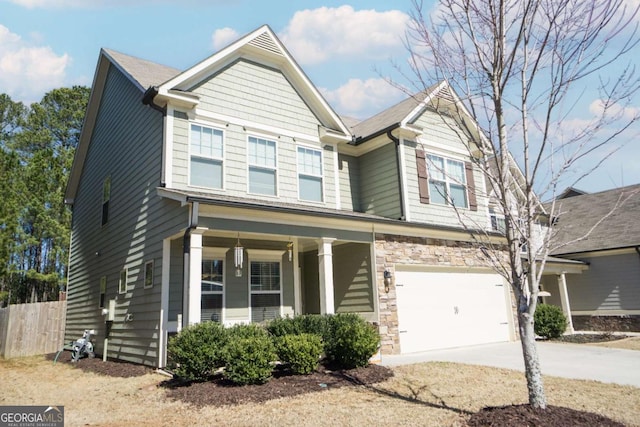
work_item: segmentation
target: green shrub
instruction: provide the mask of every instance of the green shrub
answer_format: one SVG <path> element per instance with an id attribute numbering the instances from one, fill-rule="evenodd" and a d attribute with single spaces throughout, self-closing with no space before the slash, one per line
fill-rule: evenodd
<path id="1" fill-rule="evenodd" d="M 253 323 L 254 324 L 237 324 L 227 328 L 227 334 L 230 339 L 237 338 L 267 337 L 268 335 L 267 330 L 263 327 L 257 324 Z"/>
<path id="2" fill-rule="evenodd" d="M 278 337 L 286 335 L 297 335 L 305 333 L 318 335 L 324 338 L 328 337 L 330 319 L 331 315 L 306 314 L 293 317 L 277 318 L 270 321 L 267 325 L 268 332 L 273 336 Z"/>
<path id="3" fill-rule="evenodd" d="M 300 316 L 293 318 L 287 316 L 283 318 L 276 318 L 268 322 L 266 326 L 267 331 L 274 337 L 281 337 L 287 335 L 296 335 L 304 332 L 300 328 L 300 323 L 297 319 L 302 316 Z"/>
<path id="4" fill-rule="evenodd" d="M 298 325 L 299 333 L 305 333 L 318 335 L 326 342 L 330 333 L 330 327 L 332 315 L 324 314 L 326 315 L 311 314 L 296 317 L 294 320 Z"/>
<path id="5" fill-rule="evenodd" d="M 275 338 L 277 356 L 281 362 L 289 364 L 290 368 L 294 374 L 308 374 L 314 371 L 317 366 L 323 350 L 322 340 L 320 336 L 313 334 L 308 334 L 305 333 L 297 335 L 285 335 Z"/>
<path id="6" fill-rule="evenodd" d="M 225 378 L 239 385 L 254 384 L 261 384 L 267 382 L 271 376 L 272 372 L 272 363 L 277 359 L 273 343 L 265 331 L 263 335 L 257 334 L 253 336 L 244 337 L 240 334 L 230 336 L 224 352 L 225 356 L 225 369 L 223 374 Z M 248 329 L 241 332 L 248 332 Z"/>
<path id="7" fill-rule="evenodd" d="M 567 320 L 560 307 L 554 305 L 544 304 L 538 304 L 534 316 L 534 332 L 539 336 L 546 338 L 558 338 L 565 332 L 567 325 Z"/>
<path id="8" fill-rule="evenodd" d="M 375 327 L 367 322 L 357 314 L 353 313 L 342 313 L 330 317 L 330 327 L 325 349 L 328 358 L 339 365 L 339 367 L 347 369 L 359 367 L 367 366 L 370 358 L 374 355 L 378 348 L 380 343 L 380 337 Z"/>
<path id="9" fill-rule="evenodd" d="M 190 380 L 204 380 L 213 372 L 224 365 L 223 351 L 227 342 L 227 335 L 223 326 L 214 322 L 204 322 L 186 328 L 169 340 L 168 349 L 169 366 L 177 376 Z"/>

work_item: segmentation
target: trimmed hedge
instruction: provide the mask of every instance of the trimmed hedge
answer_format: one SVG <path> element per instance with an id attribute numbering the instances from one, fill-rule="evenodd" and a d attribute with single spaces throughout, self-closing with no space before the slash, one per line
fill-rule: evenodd
<path id="1" fill-rule="evenodd" d="M 185 328 L 178 334 L 170 339 L 168 345 L 169 367 L 180 377 L 190 380 L 204 380 L 216 370 L 224 365 L 224 349 L 228 341 L 228 336 L 223 326 L 214 322 L 204 322 Z"/>
<path id="2" fill-rule="evenodd" d="M 380 343 L 380 337 L 376 328 L 358 315 L 354 313 L 340 313 L 330 317 L 330 329 L 328 338 L 325 346 L 325 350 L 328 358 L 337 364 L 341 368 L 348 369 L 367 366 L 371 357 L 375 354 L 379 347 Z"/>
<path id="3" fill-rule="evenodd" d="M 272 319 L 267 325 L 267 330 L 272 336 L 279 337 L 286 335 L 297 335 L 305 333 L 318 335 L 326 340 L 329 334 L 331 315 L 306 314 L 308 315 L 300 315 L 293 318 L 289 317 Z"/>
<path id="4" fill-rule="evenodd" d="M 319 335 L 302 333 L 298 335 L 285 335 L 274 338 L 276 345 L 276 351 L 280 361 L 289 365 L 291 370 L 294 374 L 309 374 L 317 368 L 323 349 L 322 340 Z"/>
<path id="5" fill-rule="evenodd" d="M 247 337 L 243 337 L 239 334 L 231 338 L 225 348 L 225 368 L 223 374 L 225 378 L 239 385 L 256 384 L 261 384 L 267 382 L 271 377 L 273 368 L 272 364 L 276 361 L 277 357 L 272 340 L 266 334 Z"/>
<path id="6" fill-rule="evenodd" d="M 560 307 L 553 305 L 541 303 L 537 305 L 534 317 L 534 332 L 539 336 L 546 338 L 558 338 L 565 332 L 567 325 L 567 319 Z"/>

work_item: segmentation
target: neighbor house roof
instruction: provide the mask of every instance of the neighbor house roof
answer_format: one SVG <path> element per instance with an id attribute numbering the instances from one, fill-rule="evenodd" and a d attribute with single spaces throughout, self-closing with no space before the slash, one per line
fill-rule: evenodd
<path id="1" fill-rule="evenodd" d="M 634 247 L 640 246 L 640 184 L 595 193 L 579 195 L 562 199 L 556 201 L 555 209 L 557 221 L 552 246 L 564 245 L 552 253 L 556 255 Z M 580 239 L 593 229 L 586 238 Z"/>

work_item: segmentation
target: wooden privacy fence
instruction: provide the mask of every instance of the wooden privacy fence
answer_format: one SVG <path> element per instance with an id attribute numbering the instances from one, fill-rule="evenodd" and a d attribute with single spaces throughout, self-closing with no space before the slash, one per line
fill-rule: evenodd
<path id="1" fill-rule="evenodd" d="M 64 336 L 66 312 L 66 301 L 54 301 L 40 303 L 11 305 L 0 309 L 0 357 L 10 358 L 52 353 L 56 352 L 64 346 Z"/>

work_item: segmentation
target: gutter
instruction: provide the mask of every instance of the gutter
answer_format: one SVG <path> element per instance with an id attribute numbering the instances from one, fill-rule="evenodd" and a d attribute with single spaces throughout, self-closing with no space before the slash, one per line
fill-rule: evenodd
<path id="1" fill-rule="evenodd" d="M 154 99 L 158 94 L 158 86 L 150 86 L 145 92 L 142 99 L 142 103 L 145 105 L 149 105 L 150 107 L 166 116 L 166 111 L 167 113 L 166 107 L 162 107 L 155 103 Z"/>
<path id="2" fill-rule="evenodd" d="M 400 123 L 396 123 L 389 126 L 365 137 L 356 137 L 353 145 L 357 146 L 367 141 L 375 138 L 381 135 L 386 134 L 399 127 L 400 127 Z"/>
<path id="3" fill-rule="evenodd" d="M 392 131 L 391 129 L 386 132 L 388 138 L 395 143 L 396 149 L 396 162 L 398 177 L 399 196 L 400 212 L 400 220 L 406 220 L 405 211 L 404 191 L 402 183 L 402 173 L 403 173 L 400 162 L 400 152 L 399 154 L 400 146 L 400 140 L 392 135 Z"/>

